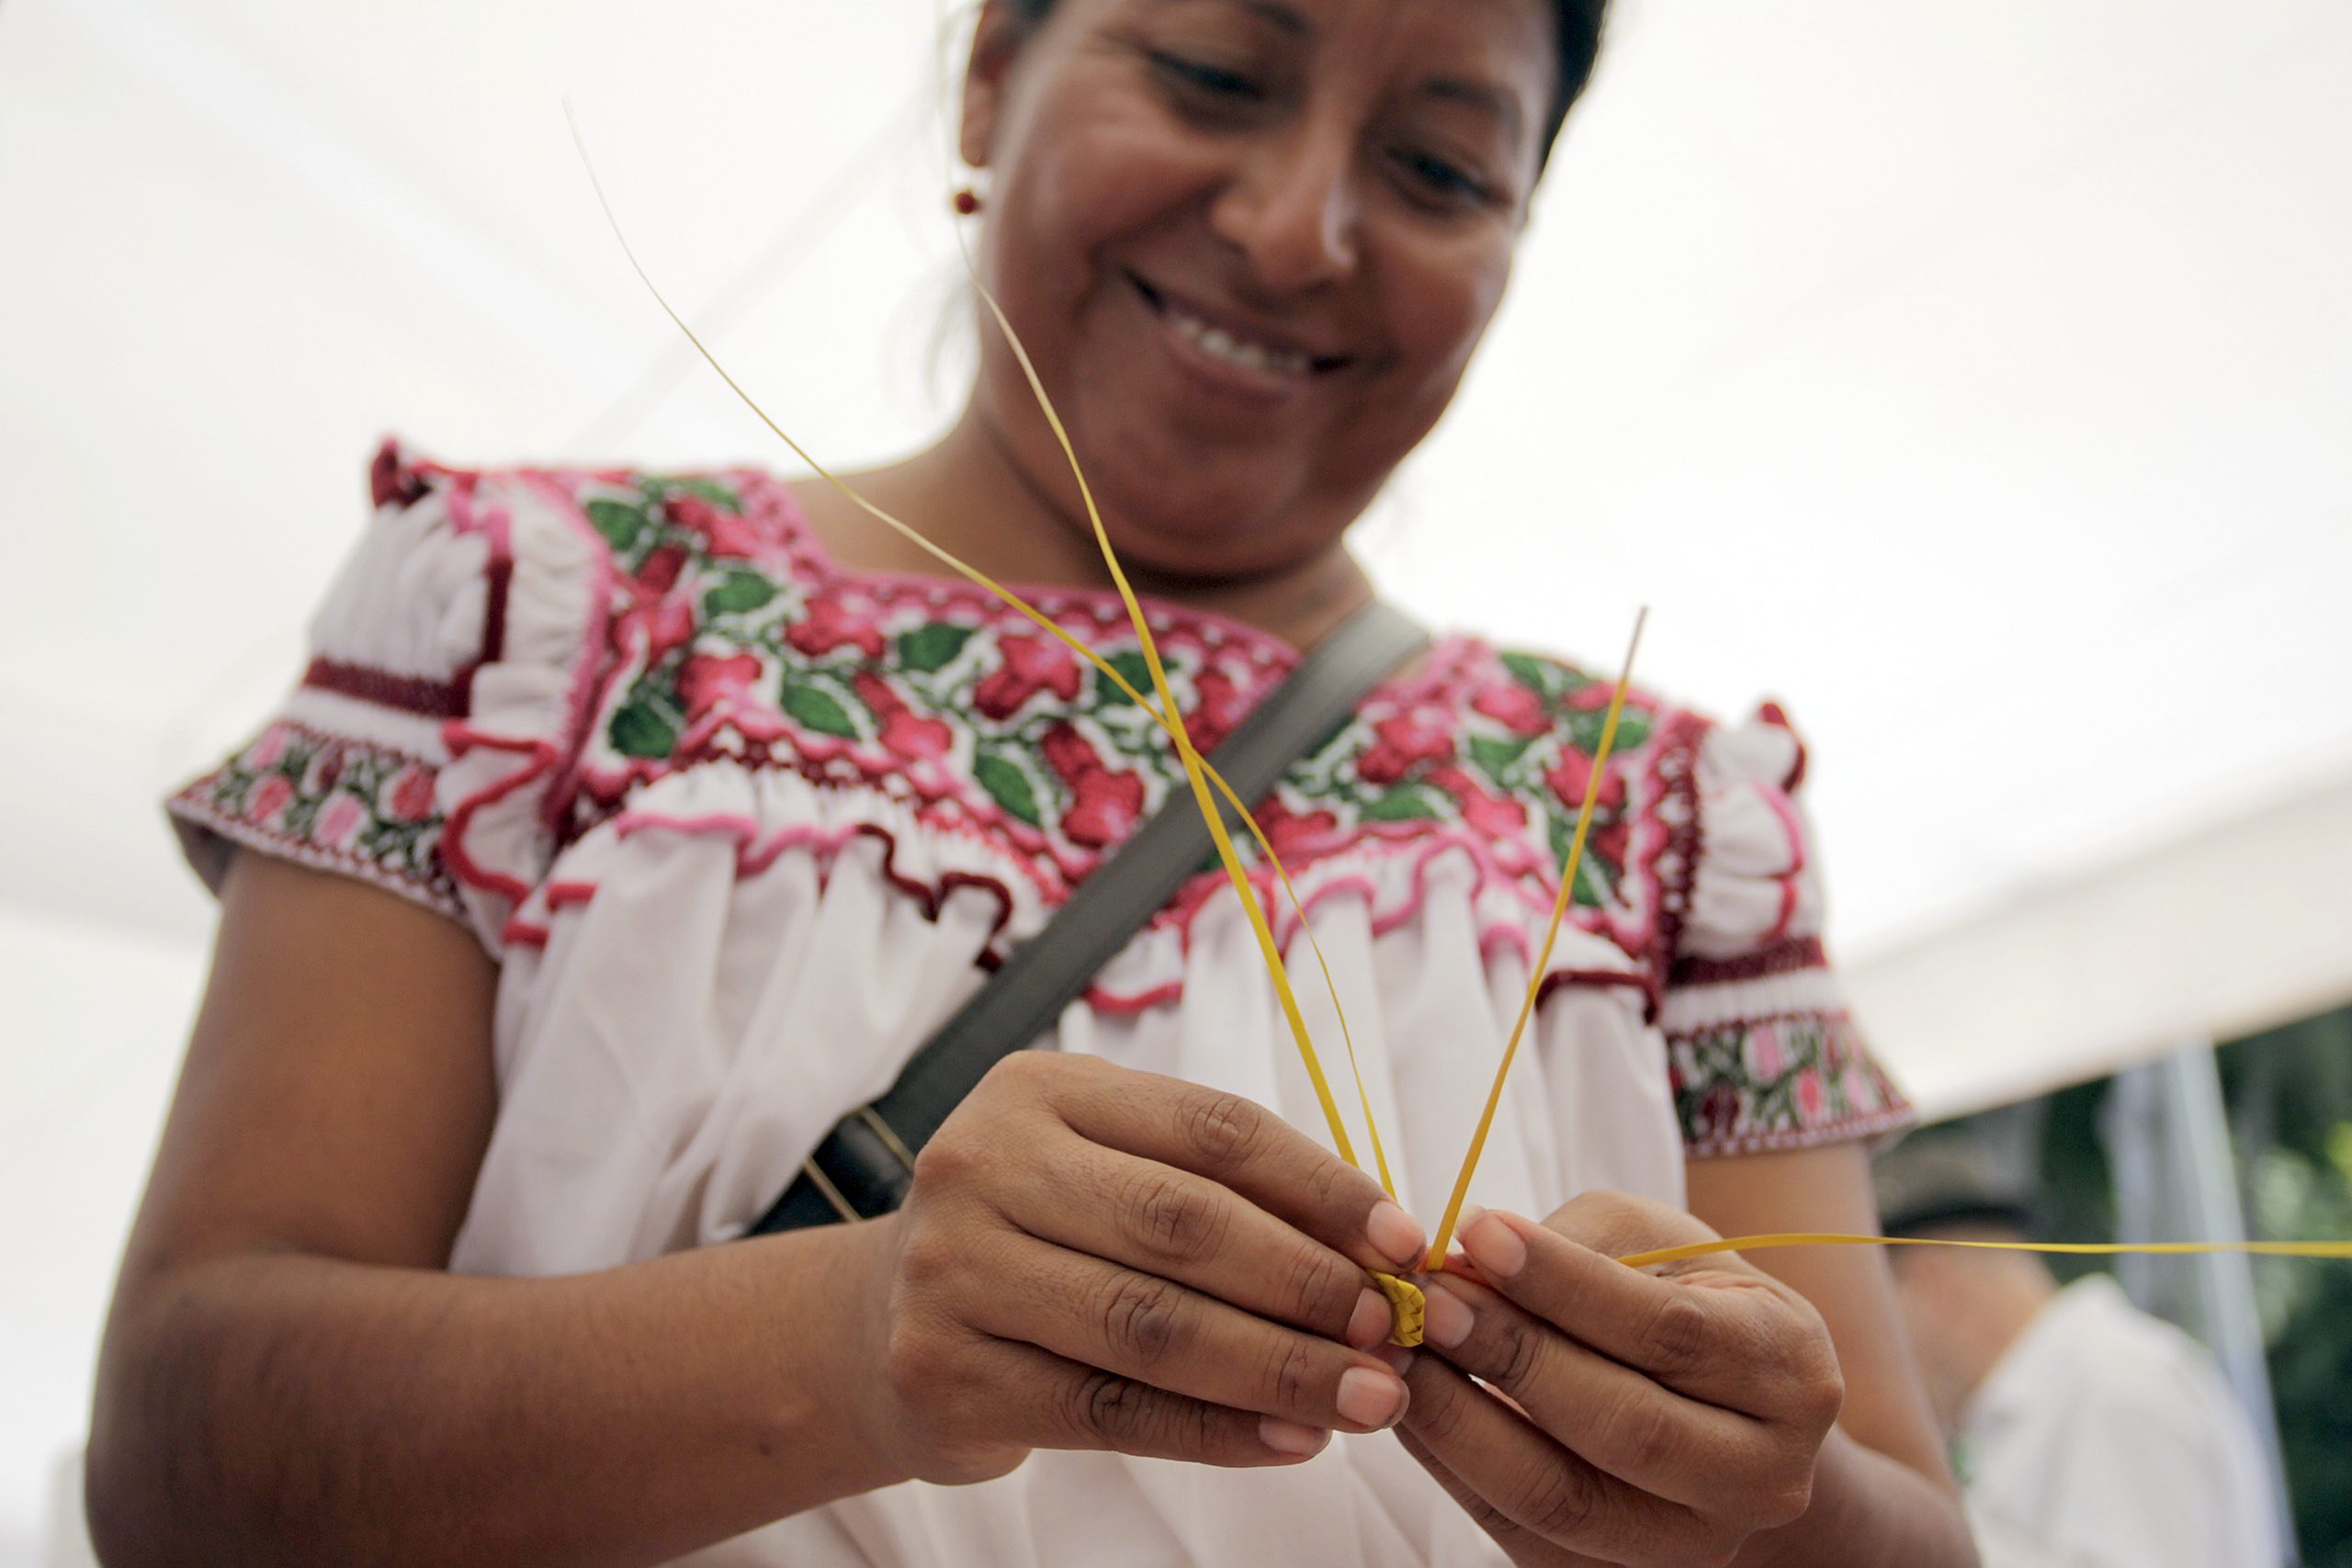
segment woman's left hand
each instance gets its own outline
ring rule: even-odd
[[[1511,1215],[1480,1214],[1460,1235],[1477,1280],[1458,1267],[1428,1280],[1427,1343],[1406,1371],[1411,1395],[1399,1439],[1522,1568],[1562,1568],[1592,1562],[1668,1568],[1730,1563],[1753,1534],[1794,1521],[1809,1506],[1816,1459],[1844,1398],[1837,1357],[1821,1316],[1801,1294],[1729,1254],[1642,1270],[1614,1258],[1715,1237],[1690,1215],[1649,1200],[1594,1192],[1576,1199],[1541,1224]]]

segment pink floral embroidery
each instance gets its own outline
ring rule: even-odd
[[[1498,720],[1516,735],[1537,736],[1551,728],[1553,718],[1534,693],[1518,682],[1502,682],[1486,686],[1473,700],[1473,710]]]
[[[884,639],[874,616],[862,606],[854,606],[844,596],[827,596],[812,599],[803,616],[786,632],[786,640],[794,650],[814,658],[844,647],[854,647],[869,660],[879,660],[884,653]]]
[[[1339,830],[1338,815],[1326,808],[1296,813],[1277,793],[1253,808],[1253,815],[1277,855],[1287,860],[1295,854],[1323,845]]]
[[[1355,769],[1358,777],[1369,783],[1390,784],[1402,780],[1416,765],[1453,755],[1457,742],[1452,731],[1415,713],[1401,713],[1381,720],[1373,726],[1374,744],[1357,756]]]
[[[1555,764],[1544,776],[1556,800],[1572,810],[1580,809],[1591,779],[1591,759],[1586,752],[1572,750],[1564,751]],[[1604,774],[1595,810],[1619,811],[1623,808],[1628,790],[1623,772],[1612,769]]]
[[[707,554],[712,558],[750,559],[759,556],[763,542],[755,525],[739,514],[723,511],[705,496],[681,491],[667,496],[662,503],[670,521],[700,536]]]
[[[763,673],[761,660],[754,655],[746,653],[724,658],[697,655],[685,658],[679,671],[678,688],[690,719],[699,717],[715,707],[749,691]]]
[[[1429,782],[1453,796],[1464,820],[1476,831],[1495,838],[1513,838],[1524,830],[1528,821],[1527,808],[1520,802],[1498,795],[1476,782],[1464,767],[1449,765],[1432,770],[1428,775]]]
[[[1069,788],[1073,804],[1061,818],[1062,832],[1074,842],[1099,850],[1123,841],[1142,814],[1146,793],[1143,779],[1136,773],[1107,769],[1096,749],[1071,725],[1064,722],[1046,731],[1040,749],[1048,764]]]
[[[945,757],[954,746],[954,730],[940,717],[918,716],[882,677],[870,671],[859,671],[853,679],[853,687],[879,720],[878,740],[892,754],[911,761],[934,761]]]
[[[431,771],[420,765],[412,767],[398,777],[389,793],[389,813],[394,819],[409,822],[423,821],[434,814],[435,804],[435,778]]]
[[[339,795],[333,798],[320,812],[314,832],[316,840],[329,849],[342,851],[350,847],[366,818],[366,811],[356,799],[348,795]]]
[[[1010,717],[1043,691],[1066,703],[1076,700],[1080,689],[1081,667],[1065,647],[1041,634],[1008,634],[997,639],[1001,666],[979,682],[973,691],[973,705],[988,718],[1001,720]]]
[[[254,823],[268,823],[293,798],[295,792],[294,784],[282,774],[271,773],[257,784],[248,800],[245,813]]]

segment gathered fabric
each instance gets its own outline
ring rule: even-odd
[[[1184,779],[1148,715],[1017,614],[965,582],[852,570],[829,558],[784,484],[763,473],[444,468],[387,446],[372,470],[376,516],[318,615],[304,678],[255,739],[170,802],[193,863],[215,881],[235,845],[361,877],[463,922],[502,964],[494,1032],[500,1111],[450,1266],[463,1272],[534,1276],[600,1269],[742,1235],[839,1118],[878,1096],[923,1042]],[[1879,1135],[1910,1116],[1848,1016],[1821,946],[1821,882],[1801,807],[1804,751],[1776,708],[1730,728],[1637,691],[1608,761],[1576,899],[1472,1191],[1472,1201],[1541,1215],[1591,1188],[1681,1201],[1683,1160]],[[1253,879],[1326,1059],[1340,1060],[1339,1022],[1301,925],[1327,958],[1404,1204],[1427,1222],[1441,1212],[1535,960],[1611,688],[1567,661],[1448,636],[1304,755],[1255,813],[1297,885],[1294,910],[1266,866]],[[1389,1437],[1342,1438],[1305,1465],[1244,1473],[1100,1454],[1041,1452],[1001,1480],[954,1489],[910,1483],[820,1508],[691,1558],[697,1563],[1498,1563],[1500,1553]],[[1136,935],[1038,1043],[1247,1095],[1322,1140],[1322,1119],[1233,887],[1209,865]],[[1195,742],[1206,753],[1297,661],[1267,633],[1170,603],[1146,606]],[[1114,593],[1024,588],[1023,596],[1141,683],[1140,651]]]

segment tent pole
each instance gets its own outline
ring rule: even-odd
[[[2167,1239],[2232,1243],[2246,1240],[2242,1200],[2214,1050],[2209,1042],[2192,1042],[2162,1058],[2119,1075],[2102,1122],[2115,1182],[2119,1240],[2138,1243]],[[2260,1440],[2288,1564],[2300,1563],[2253,1281],[2252,1260],[2242,1255],[2213,1254],[2178,1260],[2141,1258],[2120,1259],[2119,1277],[2135,1303],[2186,1328],[2206,1343]]]

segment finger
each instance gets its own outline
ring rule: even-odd
[[[1396,1433],[1398,1442],[1422,1467],[1464,1512],[1503,1549],[1515,1563],[1541,1562],[1546,1568],[1608,1568],[1598,1561],[1542,1540],[1508,1517],[1440,1461],[1414,1433],[1401,1426]]]
[[[1368,1269],[1393,1269],[1419,1265],[1426,1242],[1423,1231],[1374,1181],[1261,1105],[1241,1097],[1175,1079],[1103,1066],[1060,1075],[1051,1102],[1069,1126],[1091,1140],[1197,1174],[1227,1187]]]
[[[1393,1328],[1393,1310],[1354,1261],[1207,1178],[1065,1134],[1071,1146],[1056,1158],[1057,1180],[1051,1188],[1028,1188],[1004,1196],[997,1204],[1003,1218],[1039,1239],[1173,1280],[1255,1314],[1368,1350],[1386,1341]]]
[[[1482,1279],[1525,1310],[1601,1353],[1693,1398],[1745,1414],[1780,1419],[1791,1391],[1814,1386],[1835,1370],[1826,1336],[1813,1332],[1803,1309],[1768,1277],[1737,1260],[1706,1259],[1709,1267],[1664,1276],[1628,1268],[1598,1251],[1521,1216],[1482,1212],[1461,1229],[1464,1250]]]
[[[1427,1348],[1510,1398],[1527,1419],[1556,1441],[1617,1479],[1647,1493],[1703,1510],[1727,1474],[1755,1474],[1773,1462],[1776,1451],[1764,1427],[1750,1419],[1683,1396],[1593,1351],[1484,1286],[1457,1278],[1427,1279]]]
[[[1694,1550],[1708,1545],[1712,1532],[1690,1509],[1639,1492],[1554,1442],[1437,1356],[1415,1354],[1405,1375],[1412,1398],[1402,1426],[1430,1457],[1509,1523],[1558,1547],[1616,1562],[1657,1560],[1685,1545]]]
[[[1408,1401],[1405,1385],[1385,1362],[1321,1337],[1271,1323],[1170,1280],[1023,1236],[1012,1240],[1002,1277],[1018,1283],[982,1300],[969,1314],[974,1326],[999,1337],[1024,1341],[1073,1361],[1193,1399],[1317,1427],[1374,1432],[1395,1423]]]
[[[1301,1463],[1329,1445],[1330,1431],[1205,1403],[1067,1359],[1026,1344],[995,1339],[982,1353],[1010,1361],[1001,1376],[989,1380],[994,1388],[1024,1390],[1029,1404],[1023,1427],[1043,1448],[1098,1450],[1236,1468],[1256,1468]]]

